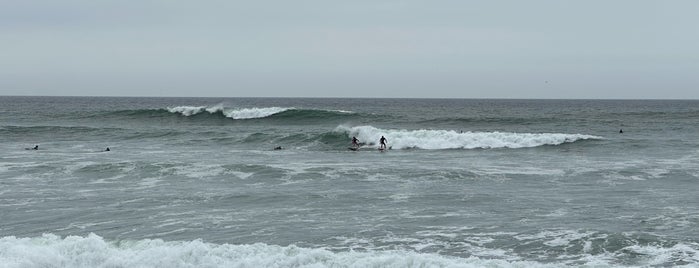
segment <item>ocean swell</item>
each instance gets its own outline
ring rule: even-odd
[[[336,132],[347,133],[349,137],[355,136],[362,142],[370,144],[376,144],[381,136],[385,136],[388,141],[388,145],[395,149],[408,149],[412,148],[423,149],[473,149],[482,148],[486,149],[491,148],[522,148],[535,147],[547,145],[558,145],[566,143],[570,143],[582,140],[593,140],[602,139],[602,137],[590,135],[578,134],[548,133],[519,133],[497,132],[459,132],[452,130],[430,130],[422,129],[418,130],[390,129],[381,129],[371,126],[355,126],[353,127],[341,125],[335,129]]]

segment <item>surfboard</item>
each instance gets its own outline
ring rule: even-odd
[[[356,151],[360,148],[358,147],[348,147],[349,150]]]

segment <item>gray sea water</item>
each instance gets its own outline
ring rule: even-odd
[[[542,267],[699,266],[699,101],[641,100],[510,100],[421,99],[158,98],[26,97],[0,97],[0,267]],[[354,135],[364,144],[358,151],[347,150]],[[386,136],[390,150],[377,151],[380,136]]]

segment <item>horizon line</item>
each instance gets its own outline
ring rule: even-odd
[[[676,98],[511,98],[489,97],[326,97],[316,97],[298,96],[294,97],[290,96],[281,96],[277,97],[263,96],[138,96],[84,95],[0,95],[0,97],[63,97],[86,98],[232,98],[267,99],[277,98],[278,99],[427,99],[441,100],[450,99],[473,100],[679,100],[694,101],[699,100],[699,98],[690,98],[686,99]]]

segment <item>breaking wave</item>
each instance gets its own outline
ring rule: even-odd
[[[219,113],[224,115],[226,117],[234,119],[246,119],[263,118],[286,111],[295,109],[296,108],[284,107],[275,107],[255,108],[229,109],[225,108],[221,105],[211,107],[201,106],[179,106],[166,109],[171,113],[178,113],[185,116],[190,116],[206,112],[210,114],[215,114]]]
[[[356,136],[360,141],[372,145],[378,142],[380,136],[385,136],[388,141],[388,145],[395,149],[473,149],[482,148],[486,149],[491,148],[520,148],[535,147],[547,145],[558,145],[566,143],[570,143],[582,140],[595,140],[602,139],[602,137],[582,134],[544,133],[518,133],[496,132],[459,132],[452,130],[428,130],[424,129],[416,130],[411,130],[381,129],[371,126],[355,126],[353,127],[341,125],[335,129],[336,132],[347,133],[349,137]]]
[[[307,109],[291,107],[262,107],[240,108],[226,107],[222,105],[216,105],[214,106],[179,106],[156,109],[123,110],[91,115],[89,116],[99,118],[112,117],[132,119],[164,118],[174,116],[182,116],[207,120],[204,118],[215,119],[231,119],[238,120],[261,119],[278,119],[288,121],[311,119],[344,119],[354,117],[360,117],[361,115],[351,111],[341,110]]]
[[[300,109],[292,107],[264,107],[242,108],[228,108],[221,105],[215,106],[185,106],[169,107],[165,110],[170,113],[182,115],[187,117],[202,114],[221,115],[225,117],[238,120],[249,119],[271,118],[282,119],[326,119],[336,117],[345,117],[355,115],[355,113],[350,111],[338,110],[306,109]]]

